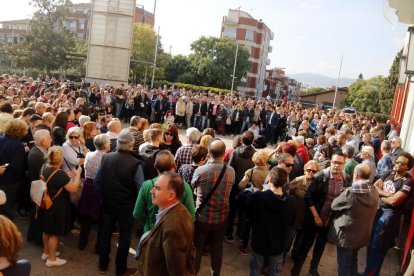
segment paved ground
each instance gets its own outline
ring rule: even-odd
[[[47,268],[44,263],[40,258],[43,249],[31,243],[25,242],[21,251],[20,257],[28,259],[32,265],[32,275],[39,276],[47,275],[52,276],[56,275],[61,276],[74,275],[79,276],[98,275],[98,256],[94,254],[93,250],[96,237],[94,230],[88,246],[84,251],[77,250],[77,244],[78,236],[72,233],[63,238],[59,250],[68,263],[62,267],[52,268]],[[249,260],[250,256],[244,256],[240,254],[237,248],[239,244],[235,239],[234,243],[230,243],[224,242],[224,255],[223,260],[222,275],[226,276],[245,275],[249,275]],[[326,248],[319,267],[320,274],[325,276],[336,275],[336,249],[333,245],[329,244]],[[395,275],[395,255],[393,250],[390,250],[384,263],[381,275]],[[112,241],[111,263],[107,275],[114,275],[115,263],[114,265],[117,237],[115,234]],[[210,256],[203,257],[201,270],[198,275],[210,275],[209,268]],[[290,275],[289,272],[293,264],[292,259],[288,255],[282,275]],[[25,237],[28,223],[26,220],[17,220],[17,224]],[[360,250],[359,267],[361,271],[365,267],[365,249]],[[308,275],[310,257],[309,256],[302,271],[302,275]],[[131,252],[128,258],[128,266],[135,267],[136,263]],[[131,245],[132,251],[136,248],[138,241],[134,236]],[[225,144],[230,146],[231,142],[230,137],[224,137]],[[185,141],[184,136],[180,135],[181,140]]]

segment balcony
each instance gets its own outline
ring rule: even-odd
[[[273,40],[274,38],[274,32],[271,32],[270,35],[270,40]]]
[[[273,47],[269,45],[268,49],[268,53],[272,53],[273,49]]]
[[[267,59],[266,64],[266,65],[270,65],[271,61],[271,59]]]

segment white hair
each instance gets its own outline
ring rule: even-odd
[[[363,152],[367,153],[370,157],[374,157],[374,151],[373,147],[369,146],[362,146],[361,151],[362,152]]]
[[[41,141],[45,138],[50,137],[50,132],[48,130],[44,129],[39,129],[33,134],[34,142],[36,146],[40,145]]]

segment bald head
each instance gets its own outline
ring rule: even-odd
[[[213,140],[209,145],[209,151],[212,158],[217,159],[223,158],[225,153],[226,147],[223,141],[216,139],[218,140]]]
[[[108,131],[115,133],[120,133],[122,129],[122,126],[120,121],[118,120],[111,120],[113,121],[109,122],[108,127]]]
[[[371,169],[369,165],[364,163],[363,163],[357,165],[354,170],[354,183],[356,179],[357,180],[369,180],[370,178],[371,173]]]
[[[165,172],[175,172],[176,166],[174,157],[169,150],[163,150],[157,153],[155,160],[154,165],[159,175]]]

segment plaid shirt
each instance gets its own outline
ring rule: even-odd
[[[235,173],[233,167],[227,166],[223,177],[219,185],[205,206],[203,207],[197,220],[204,223],[213,224],[218,224],[224,222],[227,217],[229,210],[229,200],[230,192],[235,181]],[[210,161],[206,164],[196,169],[193,176],[192,185],[194,188],[194,193],[197,197],[196,202],[197,209],[201,204],[201,203],[207,196],[212,189],[220,174],[224,164],[223,162],[215,161]]]
[[[368,180],[356,180],[358,181],[354,181],[352,185],[352,189],[353,189],[355,193],[367,193],[371,191],[371,182]]]
[[[177,168],[177,172],[182,165],[187,164],[191,164],[192,162],[191,150],[194,145],[192,144],[187,144],[177,149],[175,156],[175,160]]]

